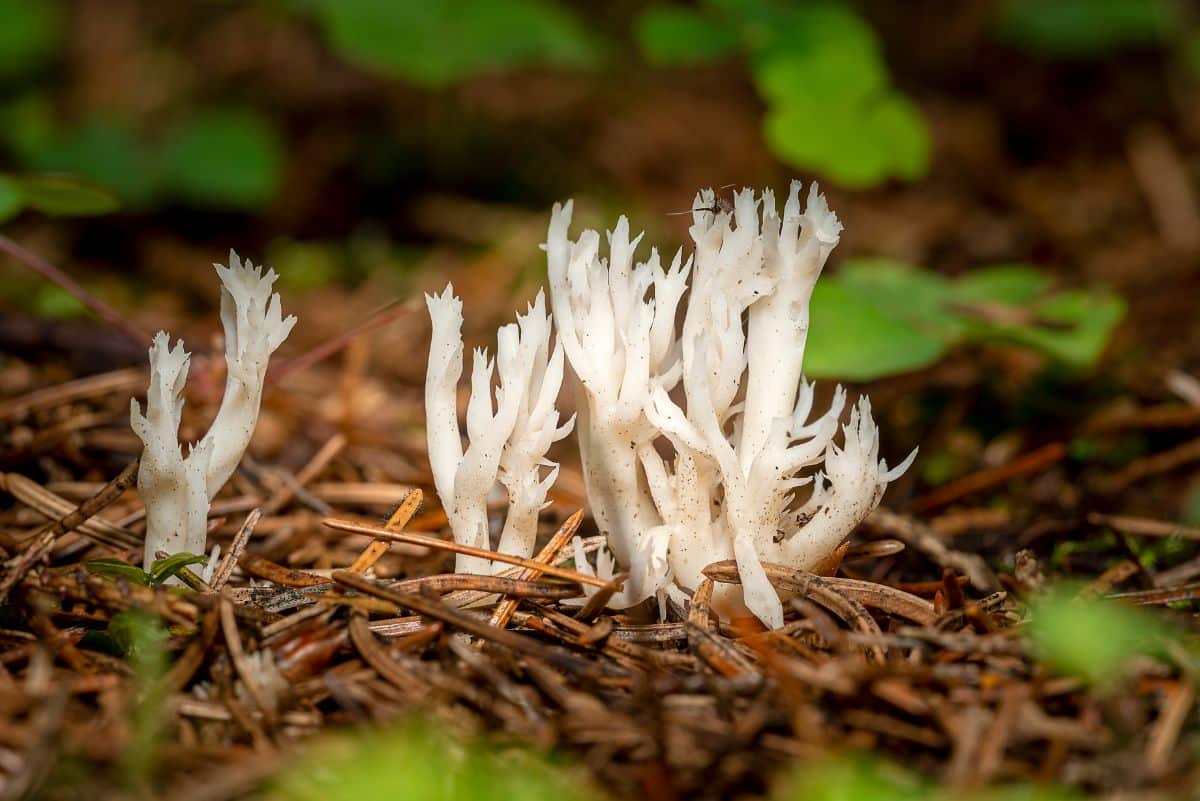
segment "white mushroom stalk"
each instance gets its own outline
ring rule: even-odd
[[[148,570],[158,551],[202,553],[206,546],[208,510],[212,499],[232,475],[248,445],[256,425],[269,358],[289,334],[296,321],[294,315],[282,319],[279,295],[271,291],[277,276],[273,270],[263,271],[230,252],[230,266],[214,265],[222,284],[220,313],[224,330],[227,373],[225,390],[218,412],[206,435],[183,454],[178,439],[184,391],[190,360],[180,339],[172,349],[166,332],[158,332],[149,351],[151,375],[144,416],[136,399],[131,400],[131,426],[144,445],[138,476],[138,489],[146,509],[147,526],[143,563]]]
[[[783,625],[782,603],[761,566],[765,560],[808,570],[824,562],[878,504],[887,485],[907,469],[916,451],[894,470],[878,457],[878,433],[865,398],[856,403],[842,432],[842,446],[834,444],[846,395],[839,387],[829,410],[810,420],[815,391],[801,378],[811,293],[828,256],[839,240],[841,225],[814,186],[802,211],[799,182],[793,182],[780,219],[770,190],[757,199],[751,189],[737,193],[732,214],[715,209],[711,190],[697,195],[691,233],[696,247],[694,268],[677,254],[669,271],[662,271],[656,251],[634,267],[634,252],[640,237],[630,240],[624,217],[609,235],[609,260],[600,258],[598,234],[586,230],[574,243],[567,237],[572,205],[554,208],[546,246],[552,302],[565,355],[579,383],[580,447],[592,512],[629,580],[613,605],[632,605],[656,594],[689,594],[699,585],[705,565],[731,557],[737,561],[742,587],[725,587],[714,598],[714,609],[731,616],[749,610],[770,628]],[[681,327],[674,319],[691,270],[692,282]],[[601,557],[596,571],[612,574],[611,560]],[[807,499],[798,499],[794,491],[811,483]]]
[[[573,418],[561,426],[555,404],[562,382],[564,366],[562,343],[550,350],[551,322],[542,292],[517,321],[499,328],[495,361],[482,350],[474,351],[470,395],[466,417],[468,447],[463,448],[456,406],[457,384],[463,370],[462,304],[449,285],[442,294],[425,296],[433,325],[425,393],[429,457],[436,491],[446,512],[456,543],[489,549],[491,535],[486,500],[498,480],[508,492],[508,514],[498,543],[500,552],[528,558],[533,554],[539,514],[558,473],[558,466],[545,457],[550,445],[566,436],[572,430]],[[459,554],[455,566],[459,572],[483,574],[494,572],[489,559]],[[498,368],[499,382],[493,394],[492,379]]]

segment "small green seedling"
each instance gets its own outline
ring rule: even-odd
[[[143,586],[158,587],[177,575],[180,571],[193,565],[207,563],[208,556],[183,552],[153,561],[149,571],[119,559],[111,558],[94,559],[85,562],[85,568],[92,574],[113,579],[122,578],[131,583]]]

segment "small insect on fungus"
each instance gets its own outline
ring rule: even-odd
[[[733,214],[734,209],[734,205],[732,201],[723,197],[715,196],[711,206],[705,207],[696,207],[686,211],[672,212],[668,212],[666,216],[678,216],[700,212]],[[719,188],[718,192],[735,186],[735,184],[728,184]]]

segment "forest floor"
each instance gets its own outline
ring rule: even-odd
[[[129,399],[146,391],[143,345],[98,325],[0,315],[0,551],[6,561],[0,617],[0,772],[6,797],[119,798],[168,793],[176,801],[260,796],[303,745],[326,730],[366,729],[419,712],[457,733],[554,749],[579,763],[614,797],[715,799],[765,796],[785,766],[850,751],[878,754],[956,791],[1028,781],[1121,798],[1179,798],[1197,787],[1195,612],[1200,595],[1200,527],[1178,522],[1200,520],[1200,402],[1184,403],[1167,387],[1172,375],[1200,372],[1200,241],[1195,199],[1178,180],[1200,152],[1200,104],[1146,89],[1152,66],[1072,82],[1021,64],[954,82],[948,77],[972,55],[940,51],[897,65],[898,79],[930,87],[916,98],[932,124],[938,157],[933,175],[916,185],[829,195],[848,230],[839,255],[887,255],[953,274],[983,262],[1034,261],[1064,286],[1106,284],[1126,298],[1130,312],[1099,366],[1070,374],[1029,353],[995,347],[960,350],[933,367],[870,386],[889,450],[919,443],[923,457],[850,541],[834,574],[818,577],[778,570],[771,578],[793,596],[782,631],[712,615],[702,586],[688,609],[656,616],[563,604],[576,585],[571,536],[597,547],[578,465],[567,453],[539,543],[541,568],[516,565],[507,583],[453,574],[446,519],[432,490],[424,442],[421,384],[428,333],[416,292],[452,277],[472,314],[467,338],[485,339],[528,284],[546,218],[511,205],[413,192],[405,204],[407,233],[434,241],[407,277],[310,288],[283,303],[303,321],[275,363],[251,454],[214,504],[209,537],[227,557],[212,586],[152,587],[86,563],[101,557],[140,562],[144,512],[129,479],[141,445],[128,426]],[[165,327],[195,350],[181,439],[197,440],[214,413],[224,383],[206,264],[215,241],[267,240],[280,229],[321,232],[320,198],[334,175],[299,180],[262,228],[232,226],[197,242],[179,235],[168,216],[89,223],[79,232],[33,222],[11,234],[118,303],[139,331]],[[620,185],[660,213],[686,207],[698,183],[721,185],[728,174],[776,182],[783,170],[756,155],[757,113],[737,78],[702,70],[626,97],[611,89],[609,115],[579,121],[590,178]],[[1029,632],[1030,606],[1064,579],[1082,600],[1141,608],[1178,636],[1155,657],[1132,658],[1110,682],[1051,663]],[[517,129],[526,118],[513,86],[496,77],[464,91],[465,102],[505,103]],[[579,86],[548,76],[539,103],[566,116],[582,114]],[[168,658],[162,665],[137,656],[145,619],[161,621]],[[736,575],[718,564],[709,574],[715,584]],[[142,289],[129,295],[127,260]],[[666,217],[659,229],[683,238]]]

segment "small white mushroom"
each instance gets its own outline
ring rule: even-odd
[[[146,509],[147,525],[143,565],[149,569],[158,551],[202,553],[206,546],[208,510],[212,499],[232,475],[252,437],[258,417],[269,358],[289,334],[296,321],[294,315],[282,319],[279,295],[271,291],[277,275],[242,260],[231,250],[229,266],[214,265],[221,282],[221,318],[224,330],[227,373],[225,391],[216,416],[206,435],[184,455],[177,440],[190,357],[179,340],[172,349],[166,332],[158,332],[149,351],[151,373],[145,415],[135,399],[131,400],[131,426],[144,445],[138,476],[138,489]]]

